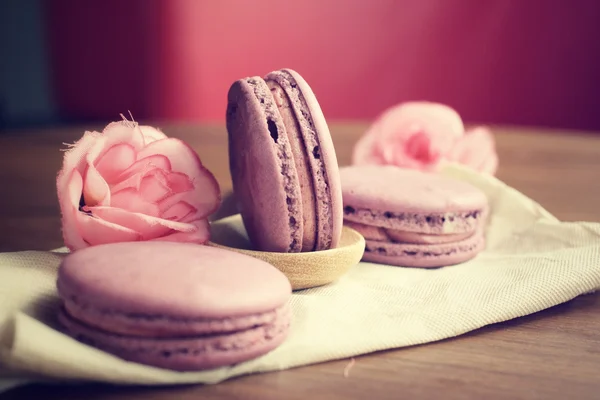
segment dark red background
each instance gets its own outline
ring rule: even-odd
[[[46,13],[53,82],[61,115],[68,118],[116,119],[119,113],[131,110],[137,119],[218,120],[224,119],[226,91],[233,80],[250,75],[263,75],[273,69],[290,66],[300,72],[312,85],[329,119],[371,119],[389,105],[408,100],[429,100],[443,102],[455,107],[467,121],[491,123],[523,124],[600,130],[598,93],[600,88],[600,2],[592,0],[413,0],[307,0],[299,1],[239,0],[100,1],[92,2],[58,0],[47,3]]]

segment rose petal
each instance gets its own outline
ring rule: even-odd
[[[73,251],[83,248],[88,247],[88,245],[83,238],[81,232],[78,227],[77,220],[77,214],[80,213],[79,208],[79,203],[83,188],[83,180],[81,174],[74,168],[68,177],[63,170],[57,180],[58,191],[57,189],[59,203],[62,215],[62,229],[63,239],[66,247]]]
[[[106,205],[110,204],[110,191],[109,186],[93,165],[88,165],[83,183],[83,195],[85,204],[91,206],[102,205]]]
[[[138,190],[142,197],[147,201],[155,204],[173,193],[172,189],[171,189],[166,175],[161,170],[153,170],[144,177],[141,181]]]
[[[378,143],[379,147],[384,147],[390,149],[390,153],[385,155],[385,164],[390,164],[405,168],[419,169],[424,171],[436,169],[441,159],[440,155],[433,147],[430,138],[423,132],[414,135],[405,143],[399,146],[394,147],[383,143]],[[381,153],[385,150],[380,149]]]
[[[221,198],[219,186],[212,173],[203,166],[197,154],[187,144],[180,140],[172,138],[168,138],[152,142],[137,154],[141,158],[155,154],[160,154],[168,157],[171,163],[172,171],[182,173],[188,176],[195,188],[187,193],[181,199],[195,206],[197,210],[196,217],[202,218],[211,214],[219,208]]]
[[[408,155],[420,161],[425,162],[429,161],[433,158],[438,157],[438,154],[432,151],[432,147],[431,138],[424,132],[420,132],[420,133],[413,135],[406,143],[405,149]]]
[[[114,185],[110,188],[112,193],[117,193],[125,189],[133,189],[137,192],[140,184],[141,184],[142,177],[142,173],[134,175]]]
[[[498,161],[493,134],[486,127],[477,127],[470,131],[459,141],[455,145],[451,152],[448,153],[447,158],[449,161],[459,163],[469,167],[477,171],[491,174],[495,174],[498,165]]]
[[[380,115],[355,145],[353,153],[353,164],[359,165],[372,164],[381,165],[389,164],[407,168],[413,168],[429,170],[435,169],[446,153],[452,150],[455,144],[464,134],[464,126],[458,112],[443,104],[427,102],[407,102],[390,108]]]
[[[185,192],[181,193],[177,193],[167,197],[157,203],[161,215],[167,210],[171,207],[178,203],[182,201],[186,198],[189,197],[189,194]]]
[[[447,149],[452,146],[455,141],[464,135],[464,126],[459,114],[455,110],[444,104],[421,101],[402,103],[387,110],[381,115],[377,129],[378,140],[389,141],[391,136],[396,140],[399,138],[408,140],[414,134],[420,132],[426,132],[431,138],[432,142],[438,146],[440,151],[443,152]]]
[[[194,185],[188,176],[182,173],[176,172],[171,172],[166,176],[169,187],[173,193],[180,193],[189,191],[194,189]]]
[[[169,160],[166,156],[159,154],[155,154],[150,156],[139,159],[133,164],[129,168],[122,172],[118,179],[119,182],[129,178],[135,174],[144,173],[148,170],[153,169],[159,169],[166,172],[171,172],[171,164]]]
[[[133,230],[95,217],[82,212],[78,212],[77,217],[78,226],[82,233],[83,238],[92,246],[101,244],[123,242],[137,241],[141,239],[141,235]]]
[[[118,122],[113,122],[105,127],[102,134],[97,139],[86,155],[88,163],[94,165],[97,159],[109,149],[116,145],[122,144],[126,144],[130,146],[137,152],[144,146],[144,141],[141,132],[137,127],[137,124],[129,121],[120,121]]]
[[[64,190],[66,182],[69,178],[72,170],[77,169],[82,177],[87,166],[86,159],[86,155],[94,145],[101,134],[97,132],[85,132],[82,138],[71,146],[64,154],[63,161],[63,165],[61,170],[59,173],[59,179],[57,180],[58,190]]]
[[[168,137],[162,132],[158,129],[150,126],[143,125],[138,127],[141,131],[144,139],[145,145],[146,145],[154,141],[164,139]]]
[[[119,175],[134,163],[136,159],[136,153],[134,147],[126,143],[122,143],[113,146],[99,156],[95,163],[95,167],[107,183],[111,184],[117,182]]]
[[[157,217],[159,216],[159,208],[157,205],[147,201],[143,198],[139,192],[132,188],[127,188],[112,194],[110,205],[113,207],[147,215]]]
[[[87,166],[85,155],[93,146],[100,134],[97,132],[85,132],[81,139],[71,146],[65,153],[63,159],[63,165],[58,174],[56,183],[57,189],[57,194],[62,215],[62,225],[63,239],[67,247],[72,251],[89,246],[82,237],[77,225],[76,216],[78,212],[80,199],[83,192],[83,175]]]
[[[491,156],[482,163],[477,168],[480,172],[485,173],[492,175],[495,175],[497,171],[499,164],[499,159],[496,153],[495,155]]]
[[[173,230],[177,230],[183,232],[193,232],[196,228],[190,223],[179,222],[128,211],[120,208],[99,206],[97,207],[86,207],[86,210],[88,210],[100,218],[136,230],[141,227],[149,225],[161,225]]]
[[[139,192],[145,200],[154,203],[163,199],[167,196],[172,193],[168,183],[166,173],[159,169],[154,168],[154,169],[147,170],[132,176],[121,182],[111,187],[111,192],[116,193],[125,189],[133,189]]]
[[[200,219],[193,222],[192,224],[196,229],[192,232],[187,233],[181,232],[176,232],[152,240],[164,241],[179,242],[191,243],[204,244],[209,241],[210,237],[210,227],[209,223],[207,219]]]
[[[188,218],[196,214],[196,210],[193,206],[186,202],[180,201],[170,207],[160,214],[162,218],[174,221],[180,221],[185,222],[186,217]]]
[[[186,192],[181,193],[177,193],[167,197],[156,204],[159,206],[160,214],[163,215],[168,210],[172,207],[181,202],[185,202],[191,205],[191,203],[184,200],[190,200],[190,195]],[[186,216],[186,222],[190,222],[187,220],[193,220],[202,219],[208,215],[202,215],[202,211],[197,209],[192,206],[195,211],[193,215]]]
[[[127,121],[118,121],[108,124],[103,131],[103,136],[106,140],[106,147],[111,147],[114,145],[122,143],[126,143],[132,146],[137,152],[145,145],[144,139],[142,133],[138,127],[138,123]]]
[[[352,164],[357,165],[365,165],[374,164],[376,165],[383,164],[383,159],[378,153],[378,149],[375,148],[376,140],[376,136],[373,134],[364,134],[358,141],[355,145],[353,151],[352,160]]]
[[[172,167],[172,171],[185,173],[191,170],[196,169],[198,165],[202,165],[197,155],[189,146],[179,139],[171,138],[158,140],[151,143],[142,149],[138,154],[138,159],[140,159],[154,155],[159,154],[168,158]]]
[[[90,207],[85,210],[88,210],[94,215],[101,219],[130,229],[139,233],[142,240],[150,240],[167,234],[172,231],[184,232],[188,233],[196,231],[196,227],[192,224],[167,220],[163,218],[158,218],[132,212],[118,208],[110,207]]]

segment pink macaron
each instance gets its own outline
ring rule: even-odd
[[[237,253],[203,245],[169,242],[133,242],[93,246],[68,255],[63,261],[59,269],[57,285],[62,304],[59,319],[68,334],[81,341],[127,360],[164,368],[183,371],[200,370],[234,364],[260,356],[276,348],[285,340],[290,325],[291,313],[288,303],[291,295],[291,284],[280,271],[263,261]]]
[[[485,194],[470,184],[437,174],[389,166],[352,166],[342,168],[340,172],[342,182],[345,224],[359,231],[365,238],[367,246],[362,260],[392,265],[411,267],[441,267],[465,262],[476,256],[485,246],[484,226],[488,208],[488,203]]]
[[[336,247],[340,239],[343,222],[341,189],[336,155],[328,127],[316,97],[308,84],[296,71],[284,69],[270,73],[264,77],[251,77],[235,81],[229,91],[226,117],[229,143],[230,170],[234,189],[246,230],[256,250],[279,252],[319,251]]]

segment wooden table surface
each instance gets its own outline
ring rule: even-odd
[[[431,344],[358,357],[346,378],[344,372],[348,359],[277,372],[241,377],[213,386],[192,386],[169,388],[114,387],[99,385],[88,385],[76,387],[34,385],[15,389],[2,395],[6,399],[196,399],[345,399],[385,398],[430,399],[440,397],[446,399],[600,399],[600,294],[584,296],[540,313],[484,328],[460,337]],[[495,128],[501,165],[497,177],[536,200],[561,219],[571,221],[582,220],[600,222],[600,136],[573,132],[517,128]],[[10,132],[0,135],[0,183],[3,194],[0,198],[0,251],[35,249],[44,250],[61,246],[59,214],[55,193],[55,176],[60,167],[62,142],[74,142],[83,133],[83,129],[66,128],[49,130]],[[178,126],[161,126],[168,135],[181,138],[194,147],[207,167],[214,172],[225,194],[231,189],[226,148],[226,135],[222,126]],[[340,165],[349,164],[352,146],[366,126],[362,123],[333,123],[331,127]],[[226,199],[219,216],[230,214],[233,209],[232,201]],[[92,125],[86,129],[101,129]]]

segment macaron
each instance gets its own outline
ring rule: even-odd
[[[319,104],[310,86],[296,71],[283,69],[268,74],[264,77],[249,77],[235,81],[229,89],[226,116],[229,146],[229,161],[233,187],[246,230],[255,250],[274,252],[305,252],[331,249],[338,245],[343,224],[342,195],[336,154],[327,124]]]
[[[358,231],[365,237],[366,245],[363,261],[373,262],[406,267],[441,267],[465,262],[475,257],[485,246],[484,228],[488,207],[487,199],[484,193],[470,184],[438,174],[390,166],[369,165],[344,167],[340,172],[343,191],[344,215],[345,224]]]
[[[201,370],[239,363],[262,355],[276,348],[285,340],[290,326],[291,312],[288,304],[291,294],[291,285],[282,273],[270,264],[246,255],[203,245],[159,241],[155,242],[134,242],[99,245],[80,250],[65,257],[59,268],[57,286],[62,303],[58,318],[66,333],[83,342],[129,361],[180,371]]]

